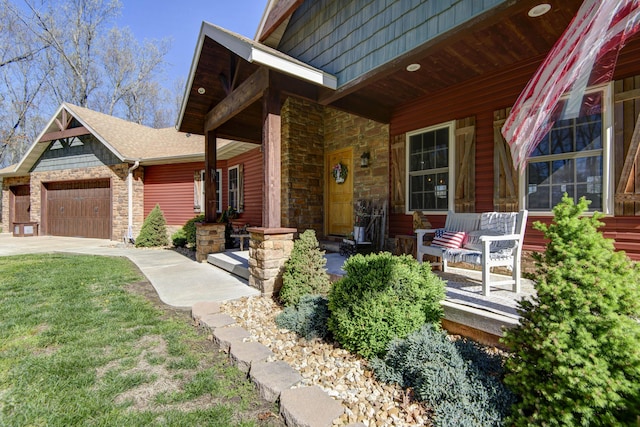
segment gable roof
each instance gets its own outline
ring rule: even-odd
[[[50,145],[65,129],[64,122],[70,123],[69,115],[76,119],[86,130],[83,134],[92,134],[121,161],[131,163],[138,161],[143,165],[197,161],[203,161],[205,144],[203,136],[179,132],[174,128],[156,129],[134,123],[86,108],[67,103],[63,103],[27,151],[18,164],[12,165],[0,170],[0,176],[26,175]],[[223,160],[255,148],[256,144],[251,144],[219,139],[217,143],[218,159]]]
[[[282,75],[289,76],[318,88],[333,90],[337,87],[337,80],[333,75],[273,48],[210,23],[203,21],[200,31],[186,86],[176,128],[195,133],[204,133],[203,124],[199,121],[195,124],[190,122],[195,113],[186,114],[187,109],[195,109],[205,114],[210,108],[228,95],[228,90],[223,90],[220,84],[220,74],[224,74],[232,89],[234,82],[239,85],[256,69],[262,67]],[[213,49],[220,53],[212,64],[208,63],[208,49]],[[238,71],[236,75],[228,75],[230,70]],[[204,76],[198,71],[207,68]],[[241,66],[237,65],[236,60],[240,60]]]

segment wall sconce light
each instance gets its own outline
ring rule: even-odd
[[[364,152],[361,156],[361,167],[364,168],[368,167],[369,166],[370,154],[369,152]]]

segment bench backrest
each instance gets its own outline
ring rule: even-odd
[[[463,231],[467,232],[479,229],[480,225],[481,214],[475,213],[456,213],[450,210],[447,214],[445,225],[445,230],[450,231]]]

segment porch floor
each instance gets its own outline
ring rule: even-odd
[[[446,298],[443,304],[445,315],[445,327],[454,333],[459,333],[463,335],[474,335],[473,330],[482,335],[488,334],[491,338],[488,343],[495,344],[502,333],[503,328],[509,328],[515,326],[519,320],[517,309],[519,300],[532,297],[535,292],[533,281],[522,278],[522,289],[520,293],[511,292],[511,285],[493,286],[489,297],[482,295],[481,276],[481,271],[452,267],[448,267],[446,273],[436,271],[434,272],[446,282]],[[249,251],[228,250],[224,253],[210,254],[208,258],[209,263],[248,280],[248,257]],[[342,266],[347,258],[337,253],[326,253],[327,265],[327,271],[335,280],[345,274]],[[492,279],[497,281],[505,278],[496,274],[492,274]],[[483,341],[488,341],[477,334],[471,337]]]

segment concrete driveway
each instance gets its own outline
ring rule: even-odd
[[[174,251],[165,249],[136,249],[115,241],[99,239],[57,237],[51,236],[17,237],[5,233],[0,235],[0,257],[26,254],[47,253],[67,253],[126,257],[136,264],[156,290],[161,300],[165,303],[174,307],[189,308],[197,301],[226,301],[261,294],[258,290],[250,287],[246,280],[237,277],[207,263],[198,263]]]

